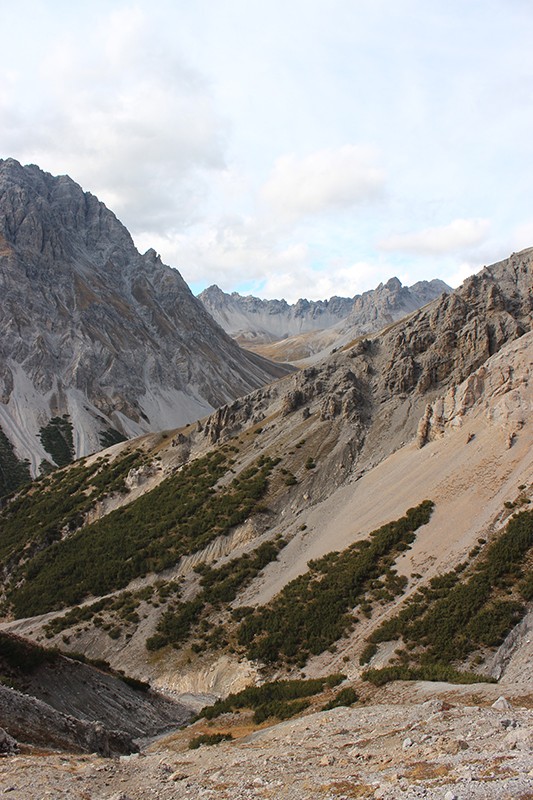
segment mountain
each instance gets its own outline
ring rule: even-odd
[[[13,159],[0,160],[0,332],[0,451],[9,459],[11,444],[18,459],[28,459],[35,475],[43,461],[61,465],[119,440],[157,429],[177,427],[205,415],[215,408],[272,380],[288,371],[243,351],[218,327],[193,295],[177,270],[164,265],[153,249],[139,255],[127,230],[106,207],[67,176],[54,177],[33,165],[23,166]]]
[[[193,602],[199,590],[199,577],[192,567],[270,542],[275,544],[253,557],[273,562],[264,572],[261,591],[247,588],[244,595],[264,604],[306,568],[307,562],[357,538],[436,494],[440,498],[431,527],[443,534],[453,508],[466,504],[453,532],[448,534],[441,566],[448,563],[453,543],[480,533],[507,498],[509,473],[518,484],[524,451],[529,459],[529,394],[533,251],[524,251],[468,279],[463,286],[377,334],[364,338],[309,367],[218,409],[201,423],[185,427],[172,437],[159,434],[128,442],[99,458],[94,456],[27,488],[3,513],[0,557],[5,569],[4,601],[17,618],[52,612],[147,580],[151,590],[131,604],[125,594],[122,601],[128,611],[142,608],[145,620],[137,627],[119,621],[128,615],[109,611],[107,600],[89,615],[108,619],[106,627],[87,636],[77,628],[86,618],[77,613],[57,625],[44,622],[52,640],[72,628],[78,631],[71,645],[114,663],[116,647],[109,633],[115,623],[117,636],[126,636],[119,654],[122,664],[131,652],[131,673],[147,680],[151,668],[137,661],[161,620],[161,605]],[[164,683],[175,675],[175,650],[152,665]],[[454,480],[454,461],[429,458],[453,440],[458,473]],[[171,582],[162,594],[153,583],[158,572]],[[473,445],[465,439],[479,427]],[[235,666],[230,673],[235,681],[242,669]],[[225,650],[221,661],[233,659]],[[374,483],[381,474],[379,494]],[[154,639],[155,650],[165,638]],[[387,482],[387,469],[396,477]]]
[[[290,361],[302,359],[302,353],[308,355],[338,344],[342,344],[360,334],[377,331],[434,299],[441,294],[451,292],[450,287],[441,280],[421,281],[410,287],[403,287],[398,278],[393,278],[375,289],[351,298],[335,297],[322,301],[309,301],[301,298],[296,304],[290,305],[284,300],[264,300],[251,296],[243,297],[237,293],[227,294],[214,285],[203,291],[198,297],[212,316],[229,334],[243,345],[259,352],[273,353],[276,359],[281,358],[280,353],[285,353]],[[264,346],[277,342],[281,343],[272,347]]]
[[[252,296],[241,296],[237,291],[230,294],[223,292],[217,285],[212,285],[199,294],[199,298],[212,317],[233,337],[243,343],[249,342],[262,343],[275,341],[294,335],[331,326],[348,315],[353,307],[353,298],[335,297],[322,301],[309,301],[302,298],[292,305],[283,300],[265,300]]]
[[[520,797],[532,788],[524,768],[533,729],[531,706],[533,602],[532,364],[533,248],[483,269],[460,287],[376,333],[360,337],[319,362],[219,408],[208,417],[171,435],[151,434],[80,461],[25,488],[0,511],[3,630],[108,663],[198,709],[210,703],[193,727],[167,739],[140,768],[111,769],[115,786],[140,798],[147,784],[160,787],[161,763],[168,764],[169,798],[177,783],[192,796],[212,787],[223,796],[244,797],[262,787],[283,794],[289,779],[273,767],[279,758],[304,800],[316,796],[316,786],[330,787],[332,796],[355,794],[388,798],[423,796],[433,799],[476,785],[475,797],[498,798],[504,790]],[[196,733],[207,743],[234,736],[216,752],[182,757]],[[306,767],[295,769],[294,752]],[[304,719],[274,724],[303,713]]]

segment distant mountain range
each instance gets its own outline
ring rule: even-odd
[[[294,360],[289,356],[300,347],[305,355],[336,343],[343,344],[351,338],[380,329],[433,300],[440,295],[451,291],[450,287],[441,280],[421,281],[410,287],[403,286],[398,278],[392,278],[375,289],[353,297],[335,297],[322,301],[309,301],[303,298],[291,305],[284,300],[264,300],[251,296],[242,296],[236,292],[229,294],[224,292],[216,285],[211,286],[198,295],[207,310],[225,331],[244,346],[261,350],[261,345],[270,344],[295,337],[300,337],[299,341],[292,342],[290,347],[280,346],[279,351],[288,355],[288,360]],[[318,332],[322,335],[308,336],[301,335]],[[275,349],[266,348],[266,352],[276,353]]]
[[[163,264],[153,249],[139,255],[127,230],[106,206],[67,176],[54,177],[33,165],[23,166],[13,159],[0,160],[0,474],[8,484],[25,458],[35,475],[44,464],[61,465],[117,441],[149,431],[180,426],[206,415],[219,406],[286,373],[286,369],[242,350],[216,323],[190,291],[178,271]]]

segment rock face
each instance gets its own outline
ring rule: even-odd
[[[403,286],[398,278],[394,277],[384,284],[380,284],[375,290],[369,291],[355,297],[352,310],[346,320],[336,326],[341,339],[346,339],[347,334],[352,338],[365,334],[378,331],[388,325],[399,320],[443,295],[451,293],[451,289],[443,280],[420,281],[409,287]]]
[[[140,256],[127,230],[106,207],[67,176],[53,177],[33,165],[23,167],[14,159],[0,160],[0,423],[20,458],[30,459],[34,473],[42,460],[55,461],[54,452],[41,439],[42,430],[54,418],[52,437],[57,439],[57,425],[63,425],[62,437],[73,455],[81,457],[118,438],[136,436],[146,431],[179,426],[203,416],[221,404],[266,383],[285,371],[260,358],[244,352],[216,325],[176,270],[164,265],[153,249]]]
[[[398,278],[392,278],[386,284],[381,284],[375,289],[351,298],[335,296],[325,301],[311,301],[301,299],[291,306],[284,300],[264,300],[251,296],[244,297],[235,292],[229,295],[214,285],[203,291],[198,297],[212,316],[230,335],[243,343],[255,344],[268,343],[314,331],[322,330],[336,326],[339,335],[356,326],[360,332],[375,331],[429,302],[450,289],[443,281],[437,280],[419,282],[410,287],[403,287]]]
[[[476,371],[506,343],[519,338],[532,328],[533,292],[533,249],[527,249],[483,270],[465,281],[462,287],[450,294],[443,294],[435,301],[377,335],[363,339],[317,363],[300,370],[285,380],[219,409],[204,425],[204,435],[214,442],[239,432],[251,421],[257,421],[277,410],[283,419],[298,410],[317,414],[321,420],[342,419],[359,428],[363,438],[379,416],[390,414],[392,409],[404,405],[414,410],[426,397],[432,398],[451,387],[450,392],[468,378],[474,382],[481,380]],[[393,432],[389,429],[386,436],[380,428],[377,435],[386,443]],[[436,426],[435,417],[440,411],[425,411],[432,416],[431,425]],[[404,436],[414,435],[416,429],[406,428]],[[410,414],[414,423],[419,423],[416,414]],[[402,426],[408,422],[402,414]]]
[[[98,668],[65,657],[54,651],[46,651],[21,638],[2,633],[0,637],[0,667],[4,681],[0,688],[0,753],[14,752],[18,742],[79,752],[96,752],[105,756],[120,753],[130,753],[138,750],[138,741],[181,725],[191,717],[191,711],[183,705],[148,689],[147,685],[124,679],[106,669],[103,663]]]
[[[97,619],[77,621],[53,634],[51,645],[66,644],[92,658],[104,656],[115,666],[172,692],[197,692],[198,706],[211,695],[237,691],[269,674],[234,648],[233,627],[225,645],[212,635],[220,621],[248,617],[252,608],[261,609],[313,564],[321,569],[370,533],[427,498],[436,504],[430,521],[393,563],[403,594],[367,596],[368,605],[334,646],[306,657],[304,676],[311,678],[343,671],[362,701],[356,708],[333,708],[317,699],[303,717],[257,731],[247,717],[221,717],[215,726],[199,719],[192,728],[152,744],[145,757],[120,759],[104,770],[87,766],[77,785],[82,795],[145,798],[150,792],[162,798],[212,796],[245,799],[261,793],[279,797],[351,796],[413,799],[529,797],[533,788],[531,685],[531,610],[507,635],[497,651],[483,647],[478,677],[494,675],[499,684],[479,683],[462,686],[424,681],[400,681],[376,688],[361,680],[361,655],[370,632],[441,574],[476,572],[484,553],[515,513],[533,515],[532,454],[533,248],[483,270],[450,296],[442,297],[380,333],[361,339],[318,363],[219,408],[206,420],[162,444],[161,437],[144,437],[143,443],[155,469],[130,472],[131,493],[145,484],[147,500],[158,474],[172,476],[214,445],[231,454],[230,469],[218,482],[219,490],[236,477],[239,493],[251,466],[274,456],[280,460],[261,503],[242,524],[213,540],[197,539],[197,547],[161,572],[141,578],[154,586],[139,604],[133,622],[124,617],[118,640],[105,631],[116,618],[109,605]],[[188,640],[148,656],[145,642],[169,607],[178,625],[218,568],[225,592],[239,571],[246,575],[257,544],[284,538],[284,548],[226,605],[204,605],[201,620]],[[23,755],[4,762],[0,785],[38,800],[44,786],[62,795],[72,786],[72,772],[51,755],[33,763]],[[88,710],[81,685],[46,664],[24,689],[65,714]],[[193,734],[231,731],[237,740],[183,754]],[[50,616],[2,623],[37,639],[46,634]],[[395,656],[397,641],[381,642],[370,668],[386,666]],[[137,717],[127,729],[115,704],[109,703],[109,727],[136,734]],[[301,677],[301,664],[276,665],[273,677]],[[140,520],[162,517],[161,494],[154,493],[154,504]],[[53,683],[70,688],[68,698],[56,698]],[[85,531],[95,558],[95,529]],[[39,560],[50,542],[36,539]],[[0,714],[0,727],[15,735]],[[124,513],[134,500],[123,495]],[[92,705],[92,720],[104,718]],[[26,539],[21,543],[23,559],[28,556]],[[49,549],[56,554],[68,538]],[[321,578],[307,584],[311,594]],[[137,579],[127,594],[141,587]],[[20,582],[22,569],[12,574]]]
[[[58,712],[46,703],[4,686],[0,686],[0,699],[2,723],[19,742],[77,752],[94,752],[104,756],[131,753],[137,749],[130,738],[121,731],[109,731],[96,722],[86,722],[69,715]]]

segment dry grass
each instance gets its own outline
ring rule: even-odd
[[[336,795],[354,798],[370,798],[374,796],[375,787],[366,784],[356,783],[353,781],[348,779],[344,780],[335,781],[329,784],[321,785],[320,790],[324,792],[331,792]]]
[[[424,781],[433,780],[437,781],[448,776],[452,769],[451,765],[447,764],[440,764],[433,762],[416,762],[403,772],[403,777],[411,781]]]

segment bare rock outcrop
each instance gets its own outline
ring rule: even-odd
[[[4,686],[0,685],[0,724],[7,733],[17,741],[48,748],[65,750],[73,752],[93,752],[105,756],[135,752],[137,748],[130,737],[125,732],[106,729],[101,723],[84,721],[57,711],[42,701]]]
[[[461,288],[413,315],[403,324],[394,328],[379,341],[385,364],[378,386],[382,400],[397,394],[413,392],[423,394],[446,385],[461,383],[507,342],[518,338],[531,329],[531,318],[533,307],[533,281],[532,272],[533,250],[526,250],[483,270],[465,281]]]
[[[452,385],[446,393],[427,405],[418,427],[418,443],[420,447],[444,434],[447,428],[457,428],[462,426],[465,415],[472,409],[487,416],[490,421],[507,431],[509,441],[519,432],[531,411],[530,407],[524,407],[520,388],[531,382],[533,368],[531,354],[533,347],[533,334],[529,333],[507,346],[504,356],[499,353],[493,356],[458,386]]]
[[[17,741],[11,736],[2,728],[0,728],[0,755],[12,755],[18,752],[19,747]]]

